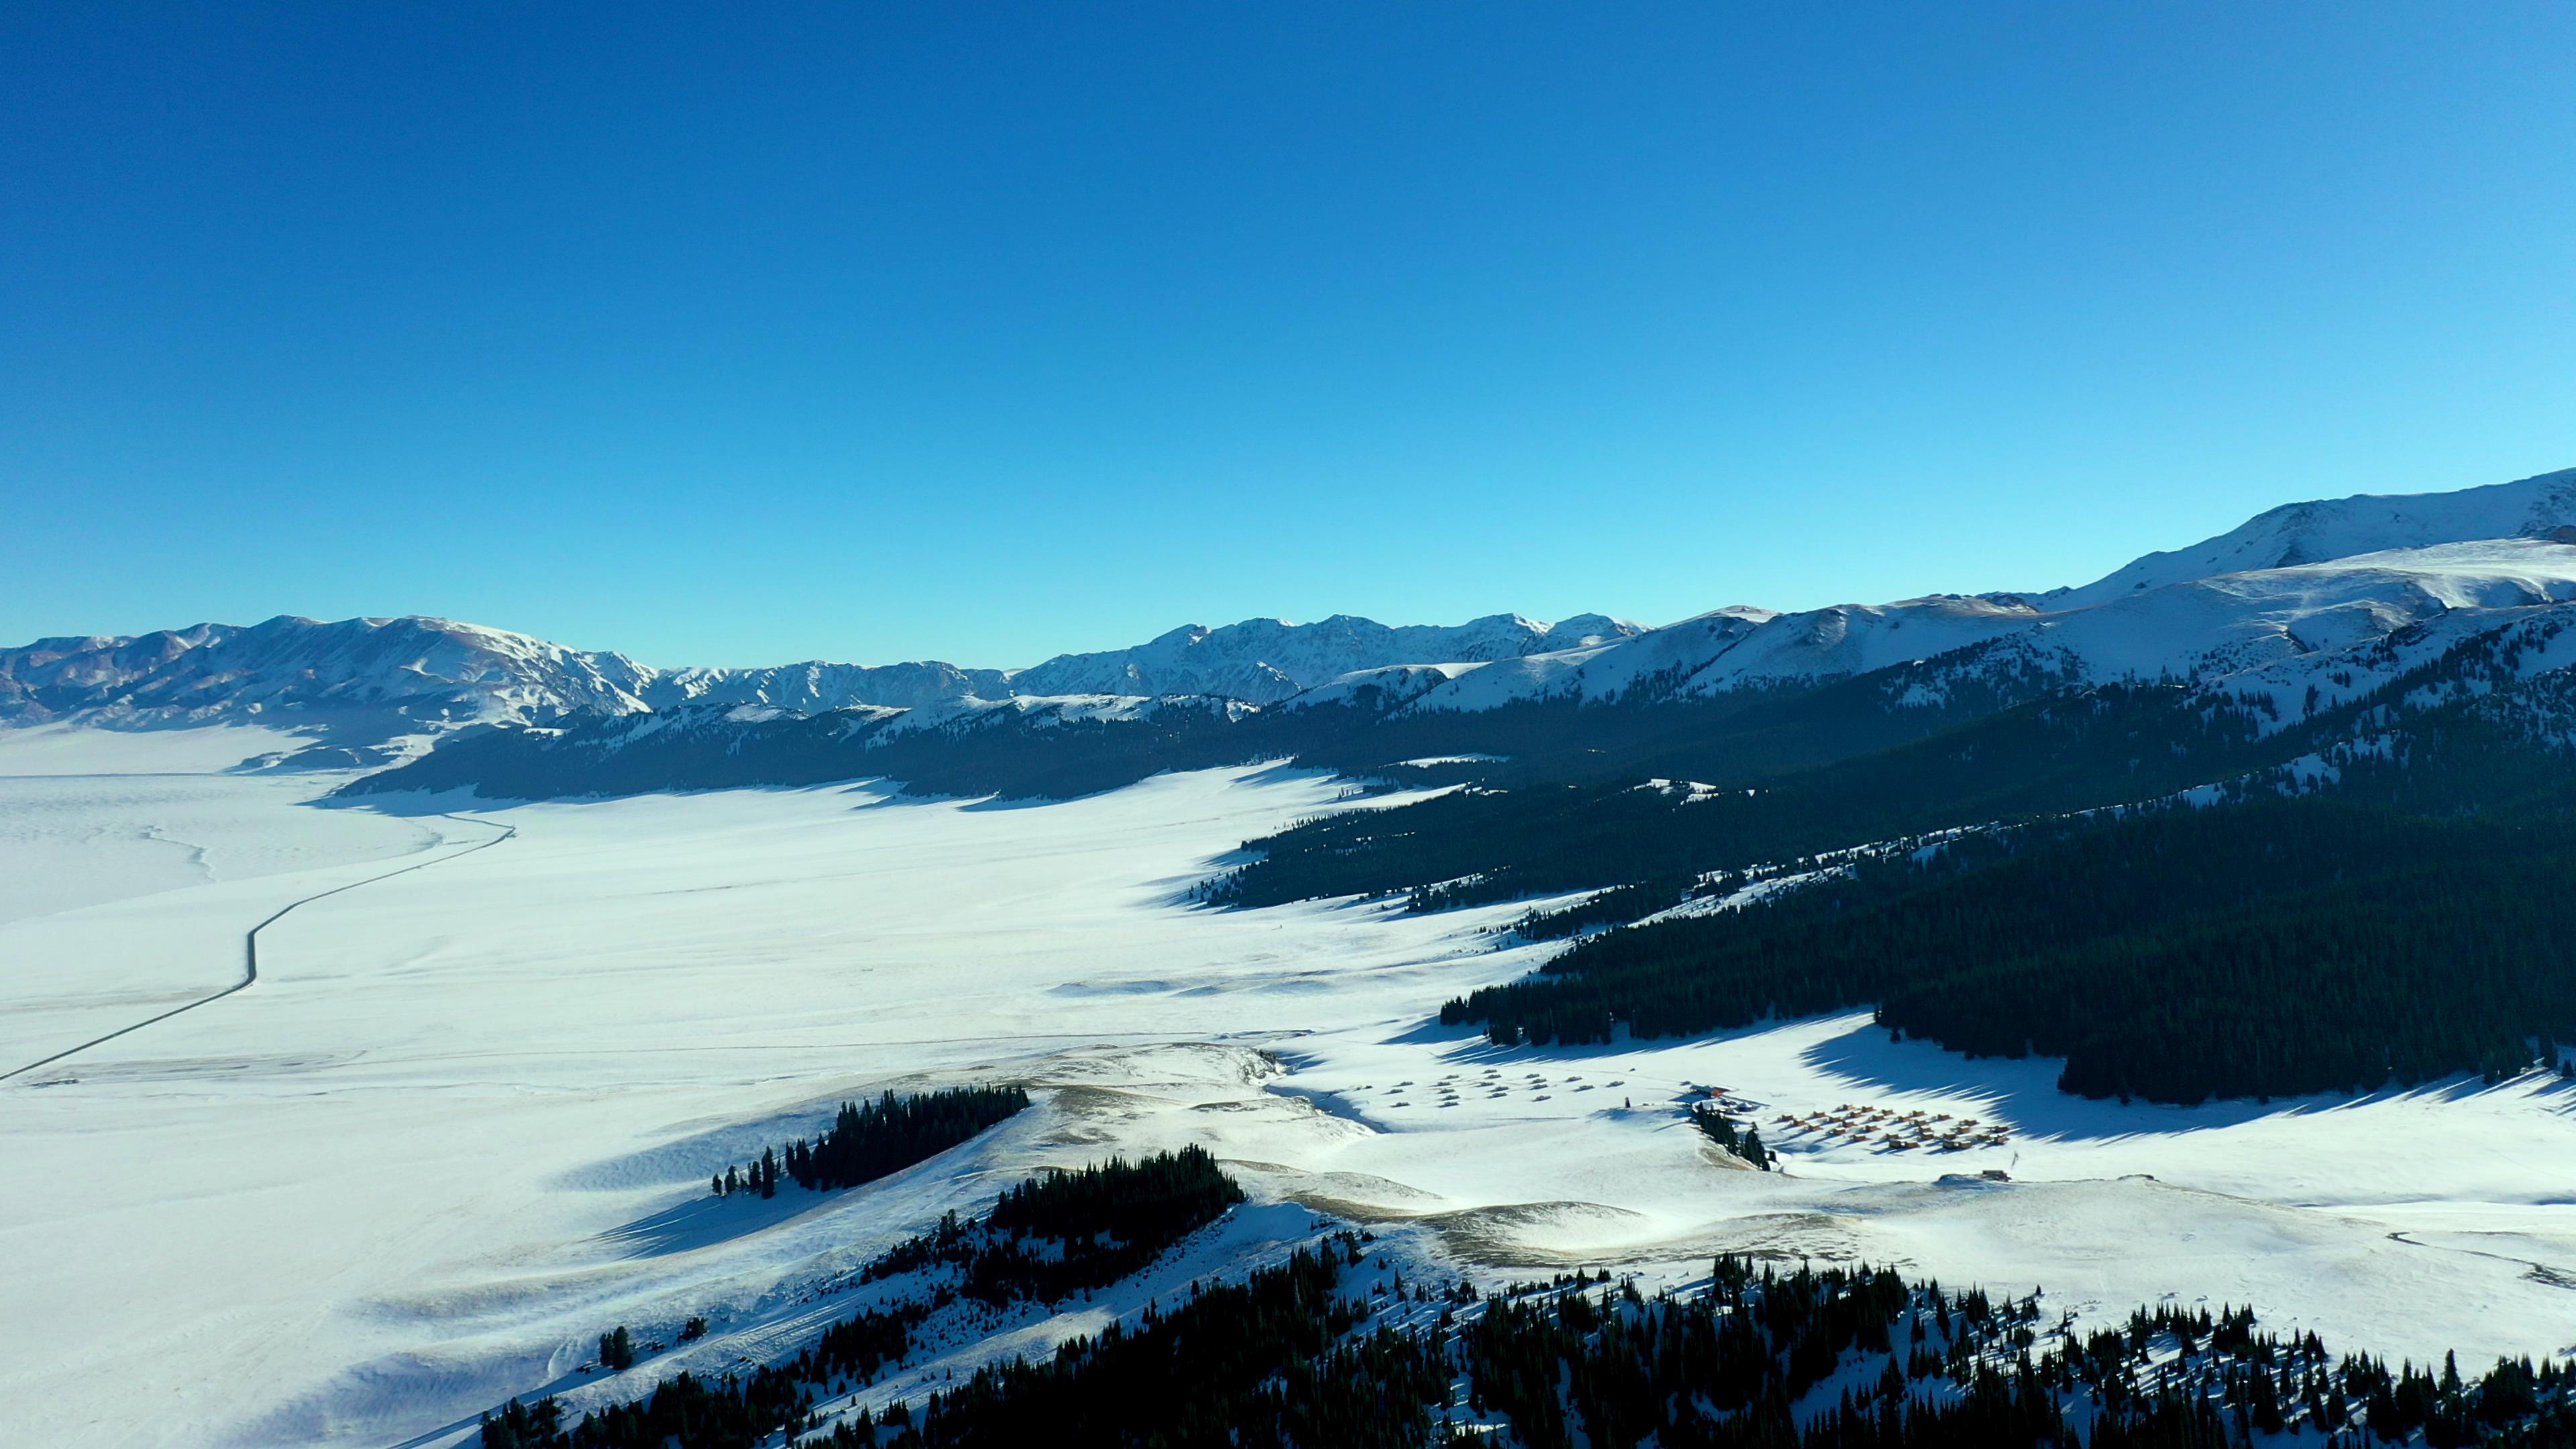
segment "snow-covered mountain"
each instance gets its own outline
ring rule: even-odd
[[[478,723],[519,722],[567,713],[624,713],[644,710],[654,672],[617,654],[579,651],[513,632],[431,618],[363,618],[329,622],[282,616],[251,626],[207,624],[135,637],[55,638],[0,652],[0,722],[33,724],[66,718],[129,727],[253,719],[290,728],[302,723],[371,721],[396,733]]]
[[[695,667],[647,671],[651,677],[641,693],[645,703],[656,711],[693,703],[765,705],[808,712],[860,706],[877,706],[908,709],[1009,696],[1010,670],[963,668],[934,660],[875,666],[811,661],[789,665],[757,668]]]
[[[1190,625],[1128,649],[1059,655],[1026,670],[970,669],[933,661],[874,666],[813,662],[766,668],[653,668],[616,653],[575,650],[506,631],[434,619],[274,620],[247,628],[211,624],[135,638],[52,639],[0,654],[0,724],[74,719],[127,728],[245,719],[332,734],[341,745],[427,739],[467,724],[527,725],[688,709],[699,722],[737,720],[731,706],[811,716],[849,709],[915,711],[884,738],[1005,711],[1033,723],[1141,719],[1131,701],[1198,697],[1252,707],[1354,704],[1362,714],[1474,714],[1528,701],[1646,702],[1802,691],[1903,666],[1903,705],[2029,697],[2032,690],[2155,678],[2299,701],[2348,693],[2316,681],[2371,673],[2350,662],[2411,630],[2457,637],[2521,610],[2558,608],[2576,600],[2576,469],[2452,493],[2352,498],[2279,507],[2189,548],[2148,554],[2093,584],[2036,595],[1956,594],[1783,613],[1735,605],[1653,629],[1599,614],[1548,623],[1502,613],[1455,626],[1390,626],[1343,614],[1303,625],[1261,618],[1215,628]]]
[[[1195,625],[1173,630],[1143,645],[1115,651],[1061,655],[1010,676],[1011,692],[1044,696],[1079,694],[1210,694],[1261,704],[1276,702],[1350,673],[1399,665],[1497,661],[1596,645],[1646,634],[1645,626],[1592,613],[1551,624],[1502,613],[1455,626],[1389,626],[1345,614],[1302,625],[1261,618],[1213,629]]]
[[[1352,700],[1376,690],[1382,704],[1426,700],[1428,708],[1477,710],[1525,699],[1568,697],[1599,703],[1641,691],[1659,696],[1778,617],[1773,611],[1749,606],[1731,606],[1619,639],[1599,640],[1487,662],[1399,663],[1351,673],[1309,691],[1294,702],[1304,706]]]
[[[637,713],[693,704],[763,705],[808,712],[855,706],[915,707],[1010,695],[1008,671],[919,662],[874,666],[813,662],[765,668],[654,668],[613,652],[580,651],[510,631],[428,617],[365,618],[328,622],[283,616],[250,627],[208,624],[142,636],[50,639],[0,653],[0,722],[33,723],[74,717],[112,726],[169,725],[256,717],[275,724],[373,713],[428,731],[468,723],[531,723],[562,716]]]
[[[1787,614],[1741,608],[1718,611],[1631,638],[1432,675],[1357,673],[1307,697],[1317,701],[1375,687],[1416,711],[1481,710],[1532,699],[1612,700],[1711,697],[1742,690],[1823,684],[1900,664],[1950,659],[1962,673],[2040,666],[2069,682],[2165,678],[2210,684],[2240,671],[2366,643],[2450,610],[2514,608],[2566,600],[2576,575],[2576,469],[2444,495],[2362,496],[2287,506],[2187,549],[2147,555],[2093,584],[2039,595],[1943,595],[1879,605],[1849,604]]]
[[[2047,596],[2042,602],[2053,611],[2087,608],[2140,592],[2214,576],[2285,568],[2389,551],[2489,539],[2536,538],[2576,541],[2576,468],[2510,482],[2447,492],[2406,495],[2357,495],[2341,499],[2295,503],[2268,510],[2232,530],[2178,551],[2149,553],[2093,583]]]
[[[432,618],[365,618],[328,622],[283,616],[252,626],[205,624],[142,636],[47,639],[0,653],[0,725],[75,720],[125,729],[244,720],[334,733],[343,745],[431,735],[469,724],[533,724],[573,717],[668,711],[683,706],[761,706],[808,714],[863,706],[926,711],[922,723],[986,703],[1069,697],[1199,695],[1268,704],[1343,673],[1410,659],[1482,661],[1633,635],[1642,627],[1592,614],[1552,625],[1502,614],[1453,627],[1391,627],[1346,615],[1306,625],[1259,619],[1215,629],[1192,626],[1131,649],[1058,657],[1027,671],[961,667],[934,661],[868,666],[816,661],[767,668],[654,668],[616,653],[576,650],[508,631]]]
[[[1930,657],[2027,628],[2040,617],[2032,607],[1974,596],[1939,596],[1882,605],[1841,605],[1787,614],[1742,607],[1714,611],[1635,638],[1467,670],[1423,693],[1412,706],[1415,710],[1483,710],[1527,699],[1569,698],[1589,703],[1705,697],[1746,689],[1813,685]]]

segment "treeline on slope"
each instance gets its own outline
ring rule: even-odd
[[[2066,1057],[2061,1086],[2076,1093],[2178,1102],[2368,1089],[2469,1070],[2501,1075],[2556,1056],[2554,1043],[2576,1035],[2576,825],[2554,810],[2498,810],[2443,818],[2314,795],[2155,811],[1960,842],[1935,854],[1858,863],[1846,876],[1730,911],[1621,929],[1587,938],[1526,980],[1486,989],[1444,1007],[1444,1022],[1483,1022],[1497,1041],[1601,1042],[1622,1026],[1640,1037],[1688,1034],[1875,1003],[1881,1023],[1974,1055]]]
[[[2548,617],[2470,637],[2358,700],[2321,710],[2315,701],[2269,743],[2248,734],[2246,708],[2179,686],[2082,687],[2062,667],[2006,649],[1969,649],[1818,686],[1788,683],[1678,699],[1681,675],[1643,679],[1616,701],[1524,700],[1481,711],[1404,710],[1402,698],[1365,685],[1344,701],[1242,712],[1205,699],[1164,700],[1134,719],[1069,719],[1050,707],[970,711],[922,729],[874,708],[762,717],[712,705],[687,706],[642,719],[576,720],[562,728],[465,730],[408,765],[352,781],[346,793],[471,787],[492,798],[541,798],[891,777],[919,793],[1060,799],[1120,787],[1157,772],[1281,760],[1410,784],[1470,783],[1517,792],[1548,786],[1603,792],[1646,778],[1686,779],[1733,787],[1783,780],[1792,805],[1828,808],[1840,829],[1784,832],[1757,817],[1722,831],[1721,851],[1771,830],[1807,843],[1767,848],[1772,856],[1832,848],[1939,824],[2104,803],[2256,769],[2450,697],[2495,698],[2569,686],[2563,674],[2524,681],[2517,671],[2566,621]],[[1282,868],[1250,891],[1248,902],[1404,888],[1513,867],[1553,889],[1628,883],[1654,874],[1705,869],[1694,841],[1660,865],[1615,878],[1534,853],[1548,822],[1536,818],[1486,851],[1427,851],[1428,841],[1348,852],[1319,840],[1325,854],[1359,856],[1325,880]],[[2357,667],[2389,667],[2425,633],[2418,625],[2362,651]],[[1398,831],[1436,837],[1443,823],[1434,813]],[[1850,807],[1891,788],[1883,811]]]
[[[775,1432],[803,1428],[819,1391],[846,1392],[907,1361],[914,1329],[932,1312],[964,1294],[990,1306],[1029,1299],[1052,1300],[1108,1286],[1150,1264],[1172,1245],[1244,1200],[1241,1189],[1196,1145],[1130,1162],[1118,1157],[1071,1172],[1051,1170],[1004,1192],[992,1220],[978,1225],[949,1212],[931,1232],[909,1238],[868,1263],[856,1277],[861,1285],[914,1276],[916,1293],[844,1318],[797,1358],[743,1375],[711,1379],[682,1372],[642,1398],[589,1413],[570,1426],[551,1396],[528,1405],[514,1401],[481,1421],[483,1449],[663,1449],[674,1441],[691,1449],[750,1449]]]
[[[1527,941],[1563,939],[1599,926],[1623,924],[1671,908],[1701,893],[1720,894],[1741,882],[1738,878],[1727,874],[1705,883],[1694,877],[1675,875],[1601,891],[1573,904],[1558,909],[1525,911],[1513,924],[1513,932]],[[1426,903],[1439,898],[1437,887],[1421,892]]]
[[[1322,896],[1410,892],[1427,908],[1672,879],[1779,862],[1956,826],[2020,819],[2153,797],[2294,757],[2307,747],[2296,731],[2264,737],[2256,710],[2164,685],[2115,685],[2025,705],[1913,743],[1783,775],[1701,778],[1713,791],[1616,784],[1553,784],[1510,789],[1468,788],[1404,807],[1352,811],[1313,820],[1245,845],[1263,857],[1222,879],[1210,895],[1219,902],[1257,907]]]
[[[1818,688],[1786,685],[1703,699],[1581,704],[1565,699],[1519,701],[1486,711],[1397,713],[1398,701],[1365,686],[1349,701],[1236,713],[1209,701],[1174,701],[1136,718],[1101,720],[1001,709],[967,713],[928,728],[901,728],[886,711],[859,709],[759,717],[712,705],[682,707],[651,717],[577,720],[560,727],[460,731],[417,760],[346,784],[343,794],[471,788],[489,798],[541,799],[688,789],[807,785],[865,777],[896,778],[918,793],[1060,799],[1121,787],[1158,772],[1284,760],[1361,775],[1381,773],[1413,783],[1464,778],[1499,784],[1604,782],[1650,776],[1752,778],[1893,746],[2053,691],[2066,681],[2038,669],[1917,691],[1914,676],[1932,665],[1906,665]],[[1403,767],[1407,760],[1467,754],[1491,757],[1427,769]],[[1654,697],[1656,681],[1646,681],[1633,695]]]
[[[1722,1151],[1741,1160],[1758,1170],[1770,1171],[1771,1156],[1761,1141],[1758,1126],[1748,1122],[1740,1128],[1725,1110],[1712,1104],[1698,1103],[1690,1107],[1690,1118],[1694,1126]]]
[[[1244,1284],[1201,1287],[1170,1311],[1151,1305],[1132,1323],[1113,1323],[1095,1337],[1076,1338],[1039,1363],[1017,1360],[984,1366],[957,1387],[932,1392],[917,1411],[909,1404],[881,1415],[862,1414],[808,1443],[844,1448],[919,1449],[1059,1443],[1116,1445],[1225,1446],[1229,1449],[1419,1449],[1433,1441],[1433,1408],[1449,1400],[1451,1373],[1437,1343],[1384,1326],[1368,1327],[1373,1305],[1343,1285],[1346,1270],[1367,1260],[1359,1238],[1346,1234],[1250,1274]]]
[[[945,1088],[899,1098],[890,1090],[870,1104],[842,1103],[832,1125],[810,1143],[800,1137],[780,1149],[769,1149],[744,1172],[731,1166],[711,1180],[717,1196],[745,1190],[773,1196],[780,1168],[797,1184],[816,1191],[854,1187],[905,1169],[962,1143],[1029,1106],[1027,1091],[1017,1086]]]
[[[1212,704],[1185,702],[1129,721],[1028,717],[1007,709],[974,712],[927,728],[897,730],[883,711],[859,710],[741,719],[714,708],[675,710],[664,716],[579,721],[562,728],[500,728],[458,733],[415,761],[350,782],[341,794],[468,788],[493,799],[543,799],[701,789],[809,785],[861,778],[892,778],[923,794],[1067,798],[1123,786],[1162,770],[1237,764],[1292,753],[1261,730],[1239,728]],[[1308,732],[1324,732],[1344,721],[1336,712],[1311,712],[1300,724]]]
[[[2438,1372],[2353,1355],[2333,1360],[2316,1336],[2263,1333],[2249,1311],[2159,1308],[2089,1332],[2042,1323],[2035,1301],[1948,1290],[1865,1266],[1782,1272],[1730,1255],[1692,1292],[1652,1296],[1581,1273],[1483,1298],[1463,1286],[1434,1291],[1372,1272],[1362,1238],[1345,1233],[1231,1284],[1207,1285],[1040,1359],[987,1364],[957,1386],[846,1417],[798,1442],[833,1449],[974,1449],[1048,1442],[1269,1449],[1456,1449],[1479,1444],[1528,1449],[1934,1449],[2232,1449],[2268,1435],[2343,1446],[2420,1441],[2437,1449],[2568,1449],[2576,1444],[2575,1379],[2556,1361],[2507,1360],[2472,1382],[2448,1359]],[[740,1449],[749,1444],[697,1380],[656,1394],[711,1413],[695,1425],[669,1414],[650,1424],[664,1439],[586,1440],[554,1430],[545,1405],[519,1416],[548,1438],[486,1426],[486,1449],[652,1444],[680,1449]]]
[[[1504,789],[1535,784],[1606,784],[1660,778],[1742,782],[1812,768],[1910,743],[2014,707],[2069,692],[2076,682],[2066,671],[2034,660],[1989,657],[1978,670],[1960,670],[1955,656],[1897,665],[1821,685],[1787,681],[1742,687],[1718,695],[1675,697],[1684,673],[1642,678],[1615,700],[1582,702],[1565,697],[1519,701],[1495,709],[1469,712],[1434,710],[1391,714],[1366,728],[1337,731],[1304,744],[1298,760],[1354,774],[1380,773],[1396,762],[1475,753],[1497,757],[1392,773],[1401,779],[1464,779]]]
[[[2281,1338],[2257,1331],[2250,1311],[2136,1311],[2125,1327],[2080,1335],[2061,1320],[2042,1351],[2036,1303],[1908,1284],[1884,1268],[1753,1275],[1745,1260],[1720,1258],[1709,1290],[1694,1298],[1643,1298],[1631,1286],[1589,1298],[1577,1291],[1536,1302],[1492,1302],[1468,1332],[1475,1400],[1508,1416],[1516,1443],[1534,1449],[1588,1445],[1971,1446],[2233,1446],[2284,1433],[2334,1444],[2423,1440],[2432,1446],[2576,1444],[2567,1368],[2506,1360],[2475,1384],[2447,1364],[2442,1376],[2353,1356],[2332,1363],[2314,1334]],[[1837,1375],[1857,1381],[1809,1417],[1791,1412],[1798,1399]]]
[[[1175,1242],[1244,1200],[1241,1190],[1202,1148],[1192,1145],[1131,1163],[1121,1156],[1071,1172],[1053,1169],[1004,1192],[991,1218],[981,1224],[962,1222],[950,1213],[933,1232],[901,1242],[861,1271],[863,1281],[872,1281],[930,1269],[943,1269],[961,1292],[991,1305],[1025,1299],[1054,1300],[1107,1286],[1148,1263]]]

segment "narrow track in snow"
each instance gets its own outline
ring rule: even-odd
[[[258,980],[258,937],[261,932],[301,906],[334,895],[457,859],[514,838],[517,827],[442,811],[440,817],[499,830],[503,833],[432,860],[419,862],[292,901],[245,932],[245,974],[240,981],[211,994],[0,1074],[3,1082],[240,992]]]

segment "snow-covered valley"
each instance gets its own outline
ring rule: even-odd
[[[1245,841],[1337,804],[1339,780],[1283,767],[1188,771],[1057,804],[908,799],[867,783],[527,805],[391,796],[365,808],[315,803],[338,776],[227,776],[198,732],[0,735],[0,811],[11,868],[51,872],[0,915],[0,1071],[231,984],[249,927],[326,890],[263,932],[256,987],[0,1084],[0,1137],[17,1171],[0,1203],[0,1252],[13,1271],[0,1373],[9,1441],[69,1445],[435,1444],[469,1440],[477,1411],[542,1388],[577,1406],[790,1349],[833,1311],[815,1290],[953,1205],[970,1211],[1031,1167],[1203,1143],[1266,1204],[1189,1250],[1184,1277],[1241,1265],[1310,1230],[1306,1210],[1371,1227],[1408,1261],[1494,1279],[1583,1263],[1681,1280],[1721,1249],[1890,1262],[1949,1282],[2044,1290],[2050,1306],[2111,1318],[2163,1300],[2251,1303],[2269,1326],[2393,1356],[2561,1354],[2576,1344],[2576,1088],[2542,1075],[2330,1100],[2131,1108],[2057,1093],[2052,1062],[1973,1061],[1839,1015],[1673,1042],[1507,1049],[1431,1021],[1442,999],[1524,974],[1553,947],[1495,947],[1527,902],[1426,914],[1354,899],[1219,911],[1187,897]],[[982,1080],[1027,1082],[1038,1106],[965,1148],[861,1190],[713,1199],[706,1178],[862,1093]],[[1682,1103],[1716,1087],[1747,1100],[1788,1171],[1747,1173],[1704,1146]],[[916,1364],[925,1373],[1081,1331],[1157,1292],[1159,1280]],[[1977,1119],[1982,1146],[1904,1151],[1779,1120]],[[666,1343],[695,1315],[710,1334],[603,1384],[581,1369],[611,1324]],[[190,840],[198,874],[137,863],[132,844]]]

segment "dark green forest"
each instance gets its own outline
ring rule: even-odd
[[[1822,686],[1749,690],[1716,699],[1665,699],[1585,705],[1566,700],[1524,701],[1487,711],[1407,713],[1365,686],[1349,701],[1242,712],[1209,700],[1171,700],[1137,718],[1101,720],[1001,709],[970,713],[928,728],[896,730],[885,711],[855,709],[745,720],[723,706],[688,706],[661,712],[643,729],[634,718],[575,720],[558,727],[461,731],[424,757],[344,786],[347,795],[472,787],[487,798],[539,799],[760,785],[802,785],[871,777],[898,779],[915,793],[1059,799],[1118,788],[1158,772],[1284,760],[1361,776],[1383,772],[1415,782],[1471,778],[1491,784],[1612,783],[1654,776],[1747,778],[1826,763],[1908,742],[2062,689],[2067,681],[2044,672],[2003,670],[1994,679],[1947,687],[1938,706],[1905,703],[1917,678],[1938,666],[1908,665]],[[1495,756],[1465,767],[1403,768],[1398,761],[1468,752]]]
[[[1340,812],[1245,845],[1262,857],[1230,874],[1211,895],[1221,903],[1258,907],[1313,897],[1404,892],[1430,909],[1670,879],[1773,863],[1961,825],[2020,819],[2150,798],[2297,756],[2296,740],[2259,735],[2254,710],[2210,703],[2176,686],[2118,686],[2013,709],[1929,738],[1818,768],[1746,776],[1713,770],[1691,778],[1713,790],[1629,784],[1551,783],[1503,789],[1480,784],[1402,808]]]
[[[912,1354],[914,1329],[931,1313],[965,1295],[991,1307],[1029,1299],[1053,1301],[1108,1286],[1146,1266],[1175,1243],[1244,1200],[1241,1190],[1202,1149],[1191,1146],[1131,1162],[1119,1157],[1075,1171],[1052,1170],[1005,1190],[991,1219],[979,1225],[949,1213],[931,1231],[906,1239],[864,1266],[855,1279],[861,1285],[913,1277],[920,1291],[857,1311],[826,1329],[812,1347],[790,1360],[719,1380],[681,1373],[642,1397],[568,1422],[554,1400],[508,1404],[482,1420],[484,1449],[662,1449],[675,1442],[689,1449],[749,1449],[772,1434],[801,1425],[819,1395],[871,1383]],[[622,1326],[602,1342],[625,1340]]]
[[[716,1194],[747,1190],[772,1194],[780,1170],[799,1185],[817,1191],[854,1187],[922,1162],[975,1136],[1027,1107],[1030,1100],[1022,1087],[951,1087],[899,1098],[889,1090],[873,1103],[842,1103],[832,1125],[810,1143],[800,1137],[781,1149],[770,1149],[744,1173],[732,1168],[712,1180]]]
[[[2370,1089],[2468,1070],[2501,1075],[2554,1056],[2576,1034],[2576,828],[2552,811],[2429,817],[2324,796],[2132,813],[1857,865],[1848,876],[1733,910],[1596,934],[1550,962],[1538,976],[1450,1002],[1444,1021],[1486,1023],[1498,1041],[1601,1042],[1621,1027],[1639,1036],[1680,1035],[1873,1004],[1883,1025],[1978,1056],[2062,1055],[2066,1090],[2174,1102]]]
[[[2568,1449],[2576,1444],[2575,1382],[2559,1363],[2503,1360],[2482,1377],[2329,1352],[2313,1334],[2271,1335],[2243,1310],[2139,1309],[2122,1325],[2085,1331],[2043,1320],[2034,1301],[1952,1291],[1867,1266],[1793,1269],[1723,1256],[1690,1292],[1653,1295],[1582,1272],[1481,1297],[1468,1286],[1390,1282],[1360,1236],[1344,1232],[1230,1284],[1197,1285],[1173,1307],[1154,1306],[1040,1359],[987,1364],[960,1382],[817,1428],[799,1400],[754,1400],[739,1383],[678,1376],[643,1399],[565,1429],[551,1399],[486,1418],[485,1449],[745,1449],[778,1426],[815,1449],[980,1449],[1036,1443],[1221,1449],[1636,1449],[2229,1449],[2281,1434],[2352,1449],[2417,1441],[2436,1449]],[[1837,1376],[1846,1383],[1813,1413],[1798,1407]]]

